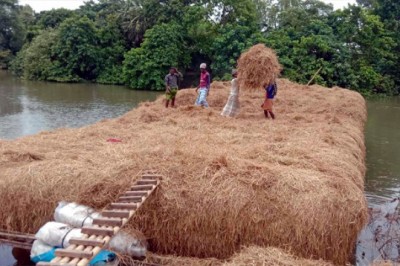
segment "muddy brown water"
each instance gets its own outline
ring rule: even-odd
[[[60,127],[78,127],[94,123],[105,118],[117,117],[137,106],[141,102],[155,99],[160,93],[145,91],[133,91],[120,86],[112,86],[93,84],[67,84],[40,82],[22,81],[14,77],[5,71],[0,71],[0,139],[13,139]],[[358,265],[367,265],[369,261],[379,258],[382,250],[390,255],[392,259],[396,259],[400,253],[396,245],[400,246],[400,219],[398,222],[393,215],[397,210],[398,200],[390,201],[400,196],[400,98],[368,100],[368,122],[366,126],[367,170],[365,192],[371,211],[371,215],[377,217],[360,233],[360,241],[357,248]],[[2,245],[0,249],[0,266],[26,265],[26,253],[14,250],[15,259],[11,247]],[[382,248],[378,244],[386,239],[384,233],[389,231],[393,240],[390,247]],[[374,243],[368,241],[376,236],[376,231],[382,239]],[[398,238],[392,236],[399,233]]]

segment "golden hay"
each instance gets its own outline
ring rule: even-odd
[[[190,257],[183,257],[168,255],[163,255],[163,256],[155,254],[148,254],[145,260],[143,261],[145,262],[153,264],[166,265],[177,266],[175,265],[184,266],[222,266],[223,262],[222,260],[214,259],[215,258],[202,259]],[[129,264],[132,265],[133,263]]]
[[[281,70],[281,65],[279,64],[278,57],[272,49],[268,48],[263,44],[257,44],[241,55],[238,61],[237,67],[238,73],[238,79],[239,87],[243,90],[256,90],[263,89],[267,85],[271,83],[275,78],[277,78]]]
[[[270,247],[256,247],[255,246],[244,248],[227,260],[220,260],[211,258],[207,259],[203,259],[187,257],[169,256],[162,256],[150,253],[143,262],[154,264],[166,265],[195,266],[253,266],[257,265],[280,266],[333,266],[333,264],[329,262],[321,260],[315,260],[299,258],[278,248]],[[132,265],[133,263],[129,261],[126,261],[127,265]]]
[[[61,129],[15,140],[0,142],[0,228],[33,233],[51,217],[59,200],[74,201],[97,208],[103,208],[128,187],[143,168],[156,169],[166,176],[156,194],[143,207],[128,228],[138,228],[148,237],[151,250],[159,254],[173,254],[181,256],[228,258],[243,245],[275,246],[290,250],[297,256],[329,260],[337,264],[344,264],[350,259],[358,233],[366,221],[367,209],[363,192],[365,167],[364,160],[365,153],[363,128],[366,117],[365,101],[358,93],[339,88],[329,89],[317,86],[306,87],[284,80],[278,80],[280,91],[275,102],[277,119],[273,121],[264,119],[260,105],[263,100],[263,92],[244,91],[241,96],[241,114],[235,119],[223,118],[220,114],[229,93],[229,87],[220,83],[213,84],[209,97],[210,109],[192,107],[196,96],[193,89],[179,92],[176,109],[165,109],[160,99],[153,103],[147,103],[117,119],[105,120],[99,123],[78,129]],[[107,138],[120,138],[122,143],[107,142]]]
[[[223,266],[257,266],[261,265],[276,266],[333,266],[333,264],[329,262],[318,260],[303,259],[287,253],[280,249],[272,247],[263,248],[259,247],[248,247],[243,250],[239,253],[234,255],[229,262],[223,264]]]

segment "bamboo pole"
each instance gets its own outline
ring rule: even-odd
[[[322,69],[322,67],[320,67],[309,81],[307,84],[308,87],[311,83]]]

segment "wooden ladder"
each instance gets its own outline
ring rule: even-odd
[[[139,208],[154,191],[159,186],[162,176],[157,174],[154,170],[147,170],[142,173],[141,177],[130,189],[120,196],[117,202],[110,204],[107,208],[102,211],[102,218],[94,218],[92,226],[84,226],[81,231],[83,235],[81,238],[71,238],[69,242],[71,245],[64,249],[57,249],[55,253],[57,257],[50,262],[39,262],[36,266],[85,266],[109,243],[112,238],[132,217]]]
[[[30,234],[24,234],[19,232],[5,231],[0,231],[0,244],[4,244],[9,245],[13,247],[29,250],[30,250],[35,239],[35,236]]]

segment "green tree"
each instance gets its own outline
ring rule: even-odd
[[[396,78],[393,73],[398,57],[393,50],[396,46],[396,42],[379,17],[367,9],[357,6],[351,6],[343,10],[333,11],[332,6],[313,0],[307,0],[283,5],[277,8],[276,23],[267,34],[267,45],[275,48],[284,67],[283,75],[295,81],[306,83],[317,70],[321,69],[314,82],[328,86],[340,86],[355,89],[367,94],[378,92],[388,94],[396,94],[395,83]]]
[[[395,21],[399,22],[400,20],[400,4],[398,1],[384,0],[374,0],[372,3],[375,8],[375,12],[380,16],[381,16],[383,20],[388,22]]]
[[[83,79],[90,80],[95,79],[98,73],[99,69],[98,67],[100,62],[101,57],[99,53],[99,41],[96,28],[94,22],[85,17],[79,18],[81,19],[70,18],[61,23],[59,29],[59,37],[58,41],[53,48],[54,57],[58,64],[64,67],[67,71],[67,75],[74,78],[71,80]]]
[[[39,34],[40,34],[40,27],[36,25],[36,15],[33,9],[28,5],[24,5],[19,7],[19,15],[20,19],[23,24],[24,29],[26,33],[25,36],[25,43],[27,42],[31,42],[33,38]]]
[[[35,23],[35,13],[33,9],[28,5],[23,5],[25,6],[20,6],[19,9],[18,14],[22,23],[23,23],[25,29],[27,29],[32,25]]]
[[[208,0],[207,5],[209,12],[209,19],[215,21],[220,24],[229,24],[240,23],[241,25],[254,26],[259,25],[257,7],[256,2],[252,0]]]
[[[96,81],[100,83],[111,84],[123,84],[122,65],[124,58],[124,54],[126,51],[126,46],[124,38],[118,24],[118,20],[116,16],[112,15],[108,15],[100,25],[97,34],[99,41],[98,50],[99,48],[99,58],[98,65],[99,73],[96,79]]]
[[[45,29],[50,28],[55,28],[59,26],[63,21],[74,16],[74,11],[63,8],[58,8],[60,9],[54,9],[47,11],[43,11],[38,14],[37,19],[38,20],[37,25],[41,28]]]
[[[384,24],[385,29],[390,35],[396,43],[394,48],[392,51],[397,57],[395,65],[390,69],[390,75],[394,81],[395,85],[394,89],[395,93],[400,94],[400,4],[398,1],[378,0],[373,0],[372,5],[373,8],[372,11],[373,12],[381,17]]]
[[[134,0],[130,1],[127,1],[125,6],[120,13],[121,25],[128,44],[132,47],[138,47],[143,41],[145,32],[149,29],[158,24],[174,22],[181,25],[182,18],[187,16],[186,12],[192,7],[195,9],[200,6],[205,10],[205,8],[201,5],[200,1],[184,0],[166,0],[162,1],[158,0]]]
[[[377,3],[376,0],[356,0],[356,1],[358,5],[364,7],[371,8],[377,5],[375,4]]]
[[[283,75],[295,81],[306,83],[320,67],[322,68],[314,81],[320,84],[332,86],[336,84],[333,78],[335,71],[335,63],[341,60],[342,47],[336,40],[331,28],[322,21],[318,20],[312,20],[310,24],[303,27],[300,32],[299,29],[292,28],[288,30],[284,28],[274,31],[268,35],[266,43],[275,49],[280,57],[280,61],[284,68]]]
[[[334,66],[342,49],[341,45],[337,42],[335,37],[331,28],[327,23],[327,17],[333,10],[332,6],[323,3],[319,1],[313,1],[295,1],[282,3],[278,2],[280,11],[276,14],[277,22],[274,29],[267,33],[266,38],[266,44],[276,50],[280,58],[280,62],[284,66],[283,75],[295,81],[306,83],[320,67],[322,69],[316,77],[315,82],[325,85],[336,85],[332,79],[335,73]]]
[[[8,62],[12,57],[12,55],[19,51],[23,44],[25,36],[25,31],[21,19],[19,15],[18,0],[0,0],[0,61],[0,65],[7,66]]]
[[[134,48],[126,53],[123,68],[125,81],[128,86],[135,89],[143,89],[160,90],[164,89],[163,77],[168,73],[169,66],[186,67],[190,60],[189,55],[185,49],[184,37],[182,28],[178,25],[174,23],[157,25],[145,33],[145,38],[140,48]]]
[[[199,5],[191,5],[184,8],[184,14],[177,23],[179,22],[182,26],[185,32],[185,38],[187,45],[187,47],[192,55],[196,57],[196,54],[207,54],[211,53],[211,47],[214,41],[216,34],[215,29],[215,25],[208,20],[207,21],[208,12],[203,6]]]
[[[351,63],[356,80],[352,82],[352,86],[346,86],[368,93],[377,92],[391,94],[395,93],[395,86],[392,71],[396,64],[398,56],[393,50],[396,45],[395,41],[385,27],[379,16],[374,15],[370,11],[359,7],[353,6],[342,11],[338,11],[331,15],[330,22],[335,34],[339,39],[349,50]]]
[[[230,77],[230,73],[232,68],[236,67],[236,62],[242,52],[247,49],[253,45],[264,41],[264,40],[260,32],[254,30],[250,27],[246,26],[229,24],[219,28],[216,36],[213,40],[211,48],[212,53],[211,56],[213,73],[214,77],[220,78],[225,77]]]
[[[276,50],[284,67],[283,75],[295,81],[306,83],[317,70],[322,68],[313,82],[324,85],[346,87],[368,93],[400,94],[400,2],[385,0],[357,0],[358,5],[351,5],[344,9],[334,11],[332,6],[318,0],[129,0],[108,0],[88,1],[77,10],[58,9],[35,14],[29,6],[18,6],[17,0],[0,0],[0,66],[10,60],[25,43],[13,64],[14,71],[27,78],[61,81],[91,80],[96,82],[117,84],[126,83],[132,88],[149,89],[163,89],[162,79],[171,64],[187,70],[186,76],[190,80],[201,62],[209,63],[214,78],[224,78],[234,65],[241,52],[257,42],[264,42]],[[54,38],[46,43],[46,38]]]
[[[52,50],[59,38],[59,32],[55,30],[47,30],[49,31],[44,31],[34,39],[30,45],[20,51],[17,56],[17,60],[15,60],[12,67],[14,71],[22,75],[25,79],[38,80],[56,80],[63,79],[69,74],[62,69],[60,70],[58,65],[52,60]]]

